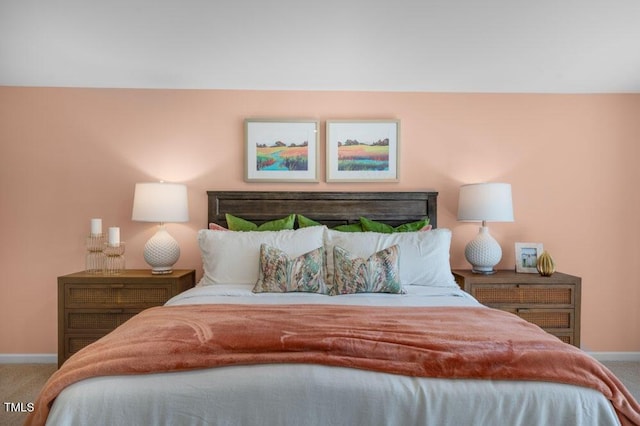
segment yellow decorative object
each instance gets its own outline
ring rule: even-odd
[[[538,272],[543,276],[551,276],[555,272],[556,268],[555,263],[553,259],[549,253],[545,250],[539,257],[536,264]]]

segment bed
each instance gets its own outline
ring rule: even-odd
[[[511,314],[485,307],[456,286],[449,268],[450,230],[437,228],[437,192],[230,192],[208,191],[208,228],[197,234],[203,258],[203,278],[197,287],[173,298],[166,305],[144,311],[108,335],[69,358],[44,387],[27,422],[31,424],[47,424],[314,425],[484,425],[488,424],[533,425],[566,424],[595,425],[640,424],[640,407],[614,375],[583,352]],[[295,219],[294,230],[225,231],[239,219],[249,227],[289,226],[292,213]],[[367,228],[364,232],[350,232],[354,227]]]

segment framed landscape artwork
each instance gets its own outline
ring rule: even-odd
[[[245,119],[245,181],[282,182],[318,182],[319,132],[319,122],[315,120]]]
[[[399,120],[329,120],[326,124],[326,175],[327,182],[367,182],[376,181],[397,182],[399,178],[399,160],[400,126]]]

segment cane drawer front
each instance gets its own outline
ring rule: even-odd
[[[547,332],[557,337],[562,341],[569,344],[576,345],[576,338],[577,330],[575,322],[575,309],[502,309],[515,314],[521,318],[538,326]]]
[[[105,332],[101,334],[76,334],[66,335],[64,339],[64,359],[66,359],[86,346],[98,340],[106,334]]]
[[[548,331],[554,331],[558,332],[565,331],[569,331],[573,330],[575,322],[575,311],[572,309],[503,309],[506,311],[514,313],[523,319],[536,325]]]
[[[570,308],[575,306],[575,286],[570,284],[554,284],[548,285],[526,284],[471,284],[470,293],[479,301],[488,306],[500,308],[511,306],[514,307],[556,307],[560,308],[565,307]]]
[[[106,333],[116,328],[141,311],[138,309],[111,309],[95,310],[73,309],[65,311],[66,319],[65,317],[66,330],[70,333],[93,332],[99,332]]]
[[[575,332],[551,332],[549,333],[554,335],[563,342],[569,344],[576,346],[578,346],[575,339]]]
[[[65,308],[136,308],[141,309],[164,304],[167,300],[173,296],[172,285],[169,283],[118,283],[108,284],[81,283],[77,284],[65,284]]]

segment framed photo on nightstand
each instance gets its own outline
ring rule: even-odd
[[[521,273],[538,273],[537,268],[537,260],[543,251],[543,243],[526,243],[516,242],[515,245],[516,272]]]

